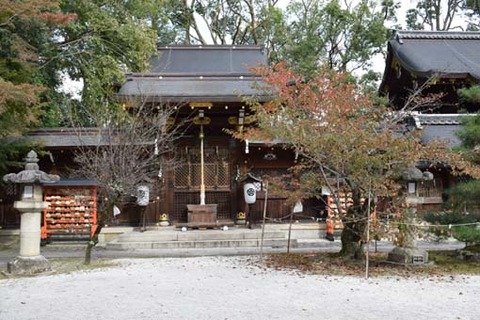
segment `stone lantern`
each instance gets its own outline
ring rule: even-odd
[[[12,274],[32,274],[46,271],[50,269],[50,264],[47,259],[40,254],[41,228],[41,213],[44,208],[48,207],[48,203],[43,201],[42,196],[42,184],[58,182],[60,178],[58,175],[52,175],[39,170],[37,153],[32,150],[27,155],[26,160],[25,170],[18,173],[12,173],[8,174],[3,177],[4,181],[23,185],[21,200],[15,202],[13,207],[21,213],[20,228],[20,252],[18,256],[7,264],[7,271]]]
[[[417,205],[421,202],[417,194],[417,187],[419,182],[426,181],[430,181],[434,178],[432,173],[427,171],[423,172],[415,167],[411,167],[402,172],[402,180],[407,183],[407,195],[405,200],[406,204],[406,210],[408,210],[406,223],[411,226],[411,230],[407,228],[403,245],[401,247],[397,246],[388,254],[388,260],[390,261],[407,264],[423,264],[428,262],[428,253],[424,250],[419,249],[416,241],[417,233],[414,226],[416,222]]]

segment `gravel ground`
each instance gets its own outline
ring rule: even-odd
[[[118,260],[119,265],[115,267],[63,274],[0,280],[0,320],[53,319],[97,319],[102,320],[139,319],[361,319],[480,319],[480,276],[467,276],[416,278],[405,279],[394,277],[371,278],[306,275],[290,271],[281,271],[263,268],[257,262],[258,257],[202,257],[180,258],[124,259]]]

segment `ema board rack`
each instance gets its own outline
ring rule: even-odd
[[[81,185],[77,183],[73,185],[64,185],[64,184],[44,186],[44,200],[50,204],[43,212],[42,235],[42,239],[46,239],[54,235],[68,236],[93,235],[97,226],[97,197],[96,186],[92,185]]]

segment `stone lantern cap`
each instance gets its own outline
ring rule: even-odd
[[[21,171],[18,173],[11,173],[4,175],[3,179],[5,182],[9,182],[23,184],[30,184],[37,183],[41,184],[48,183],[54,183],[60,180],[60,178],[58,175],[48,174],[40,170],[39,169],[38,162],[39,160],[35,151],[31,150],[27,155],[25,159],[26,163],[25,170]]]
[[[434,177],[432,173],[427,171],[423,172],[419,169],[415,167],[411,167],[409,168],[408,168],[402,172],[402,179],[405,181],[419,182],[420,181],[428,181],[433,180]]]

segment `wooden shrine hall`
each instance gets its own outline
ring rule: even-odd
[[[267,64],[266,52],[262,46],[168,46],[158,48],[158,55],[152,58],[149,72],[127,74],[127,80],[119,90],[118,95],[120,99],[140,97],[152,104],[167,104],[180,110],[179,114],[185,116],[192,113],[195,120],[186,133],[176,144],[176,155],[182,160],[171,171],[165,169],[160,182],[159,194],[153,196],[159,202],[155,205],[156,217],[161,213],[168,213],[171,222],[177,225],[191,221],[192,213],[201,212],[197,219],[201,223],[215,220],[227,222],[235,220],[238,213],[245,212],[246,206],[243,195],[242,179],[248,174],[258,177],[279,175],[285,173],[293,163],[295,156],[291,151],[285,150],[279,146],[268,146],[260,142],[249,143],[232,138],[224,129],[236,130],[248,124],[249,107],[243,103],[244,97],[257,96],[261,102],[270,99],[255,88],[255,83],[262,80],[254,75],[250,68]],[[282,219],[290,214],[291,208],[286,206],[284,198],[272,195],[268,199],[269,218]],[[253,220],[260,220],[265,199],[262,183],[257,183],[257,201],[249,207]]]

